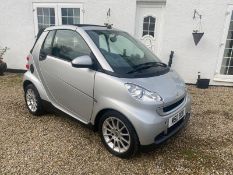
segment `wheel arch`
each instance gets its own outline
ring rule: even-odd
[[[23,88],[25,92],[25,88],[29,85],[31,84],[35,86],[31,81],[27,80],[26,79],[23,83]]]
[[[97,114],[94,121],[94,131],[98,131],[98,126],[100,119],[103,115],[105,113],[108,111],[114,111],[119,112],[115,110],[110,108],[106,108],[101,110],[97,113]]]
[[[28,71],[28,73],[27,71],[24,75],[23,82],[23,87],[25,91],[25,87],[30,84],[34,85],[34,86],[37,90],[41,98],[46,101],[50,101],[49,100],[48,96],[42,84],[38,78],[38,77],[35,76],[35,75]]]
[[[113,111],[118,113],[125,117],[131,125],[137,136],[137,137],[140,144],[140,141],[138,137],[138,134],[134,126],[128,117],[121,112],[120,112],[117,110],[110,108],[107,108],[100,110],[97,114],[94,121],[94,126],[93,128],[95,132],[97,132],[99,128],[98,127],[100,119],[103,115],[105,113],[108,111]]]

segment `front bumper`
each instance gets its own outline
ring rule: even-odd
[[[164,142],[174,135],[184,127],[186,126],[188,122],[190,117],[190,113],[186,113],[185,117],[181,119],[181,120],[171,127],[161,133],[157,136],[155,137],[154,142],[157,146],[158,145]]]
[[[161,116],[154,112],[148,111],[144,111],[144,113],[139,116],[143,116],[144,117],[140,117],[134,116],[134,120],[132,120],[132,122],[139,138],[140,143],[142,146],[154,144],[159,144],[163,142],[172,136],[176,133],[182,128],[186,125],[190,117],[191,109],[191,98],[188,94],[186,100],[176,111],[175,111],[165,116]],[[186,113],[184,117],[174,125],[173,126],[169,128],[168,125],[169,118],[173,117],[175,115],[184,109],[185,108]],[[137,118],[137,122],[135,122],[135,118]]]

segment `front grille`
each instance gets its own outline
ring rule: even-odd
[[[182,104],[185,98],[183,98],[178,101],[170,105],[163,108],[163,112],[168,112],[172,110],[181,104]]]

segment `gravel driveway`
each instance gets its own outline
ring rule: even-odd
[[[24,103],[22,85],[21,87],[22,76],[14,74],[8,74],[0,79],[0,174],[95,174],[197,174],[233,174],[233,89],[224,87],[212,87],[206,90],[197,89],[193,86],[189,86],[189,91],[193,98],[192,113],[192,117],[187,127],[178,134],[163,145],[150,152],[144,153],[140,153],[132,159],[128,160],[123,160],[113,156],[104,149],[97,132],[95,133],[86,127],[70,117],[60,114],[48,114],[41,117],[35,117],[28,113]]]

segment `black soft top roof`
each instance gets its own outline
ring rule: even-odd
[[[97,27],[107,27],[103,25],[87,24],[74,24],[74,26],[81,27],[92,27],[90,26]]]

